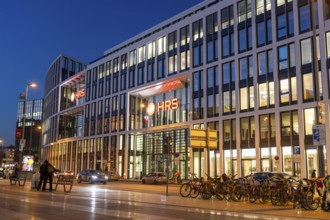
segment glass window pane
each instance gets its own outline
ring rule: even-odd
[[[267,73],[267,69],[266,64],[267,64],[266,59],[266,53],[264,52],[260,53],[258,55],[258,73],[259,75],[263,75]]]
[[[312,62],[312,54],[311,39],[309,38],[307,39],[305,39],[301,41],[301,59],[302,59],[301,61],[302,65],[307,64]]]
[[[247,103],[248,99],[247,101],[248,96],[247,91],[247,87],[243,88],[241,88],[240,91],[240,110],[247,110],[248,106],[248,101]]]
[[[268,99],[267,84],[265,83],[261,84],[259,86],[259,107],[264,107],[268,105]]]
[[[313,128],[312,130],[313,125],[317,124],[316,123],[315,116],[315,109],[313,108],[309,108],[311,109],[304,109],[305,128],[305,135],[312,135],[313,133]]]
[[[289,102],[289,80],[287,79],[284,79],[280,80],[280,99],[281,103],[285,103]]]
[[[285,45],[286,46],[282,46],[278,48],[278,56],[279,70],[286,69],[288,68],[288,59],[287,46]]]
[[[299,19],[300,29],[301,33],[303,31],[309,30],[310,28],[311,23],[310,18],[310,9],[308,4],[306,5],[305,5],[299,8]]]
[[[312,73],[307,73],[309,74],[303,74],[303,96],[305,100],[308,99],[312,99],[314,97],[314,93],[313,78]]]
[[[297,86],[296,77],[292,77],[291,80],[291,97],[292,101],[297,101]]]
[[[261,45],[265,44],[265,23],[263,22],[259,22],[257,25],[257,36],[258,46]]]
[[[240,80],[244,80],[247,79],[247,59],[245,56],[244,58],[240,59]]]

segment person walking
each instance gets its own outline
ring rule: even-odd
[[[49,161],[45,160],[41,166],[40,165],[39,172],[40,176],[39,181],[37,188],[38,192],[40,190],[42,183],[43,183],[46,176],[47,170],[47,163],[45,163]],[[47,183],[47,180],[46,181]]]
[[[54,172],[60,171],[59,170],[55,168],[52,164],[48,162],[48,160],[45,161],[46,165],[46,169],[45,176],[43,184],[42,191],[45,191],[46,186],[47,182],[48,180],[49,182],[49,191],[52,191],[53,177]]]
[[[316,170],[314,169],[311,175],[311,178],[316,178]]]

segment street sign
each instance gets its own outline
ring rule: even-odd
[[[293,154],[296,155],[300,155],[300,146],[294,146],[293,149]]]
[[[326,142],[325,125],[321,124],[317,124],[319,125],[313,125],[313,145],[316,146],[325,145],[326,143]]]

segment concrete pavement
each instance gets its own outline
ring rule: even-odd
[[[247,201],[232,202],[220,201],[216,199],[209,200],[186,198],[182,198],[179,193],[179,187],[172,185],[169,188],[169,196],[165,196],[164,186],[145,185],[126,181],[112,182],[105,185],[74,184],[73,189],[71,193],[64,193],[61,185],[56,192],[39,192],[31,188],[31,181],[27,181],[25,187],[15,186],[10,186],[9,181],[0,179],[1,199],[3,203],[6,199],[10,199],[8,195],[13,193],[17,198],[17,202],[23,203],[16,213],[24,216],[14,219],[33,219],[26,216],[30,211],[28,205],[31,204],[30,200],[37,204],[40,199],[43,205],[45,201],[50,200],[49,208],[44,210],[40,215],[44,216],[53,209],[57,208],[63,211],[62,215],[74,219],[69,215],[76,211],[75,207],[83,206],[84,203],[91,202],[110,203],[132,205],[140,210],[146,207],[154,206],[158,208],[160,207],[171,212],[181,213],[188,212],[197,215],[207,214],[209,216],[225,216],[243,218],[276,219],[330,219],[330,212],[326,212],[321,210],[313,211],[309,211],[301,209],[293,209],[292,205],[286,206],[274,206],[269,203],[265,204],[261,204],[257,203],[253,204]],[[146,214],[142,215],[141,213],[128,216],[124,208],[122,209],[118,208],[116,216],[118,217],[138,219],[153,219],[153,214]],[[84,219],[104,219],[100,215],[96,218],[92,217],[100,212],[105,214],[105,216],[111,216],[113,212],[109,213],[105,205],[103,203],[102,208],[94,209],[90,208],[89,213],[92,216]],[[67,202],[62,206],[58,200],[63,200]],[[184,216],[179,219],[188,219]],[[64,212],[63,209],[72,211]],[[69,202],[68,198],[73,200]]]

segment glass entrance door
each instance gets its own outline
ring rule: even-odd
[[[243,160],[242,161],[242,175],[243,177],[249,175],[254,172],[256,171],[256,160],[252,159],[245,159]]]

